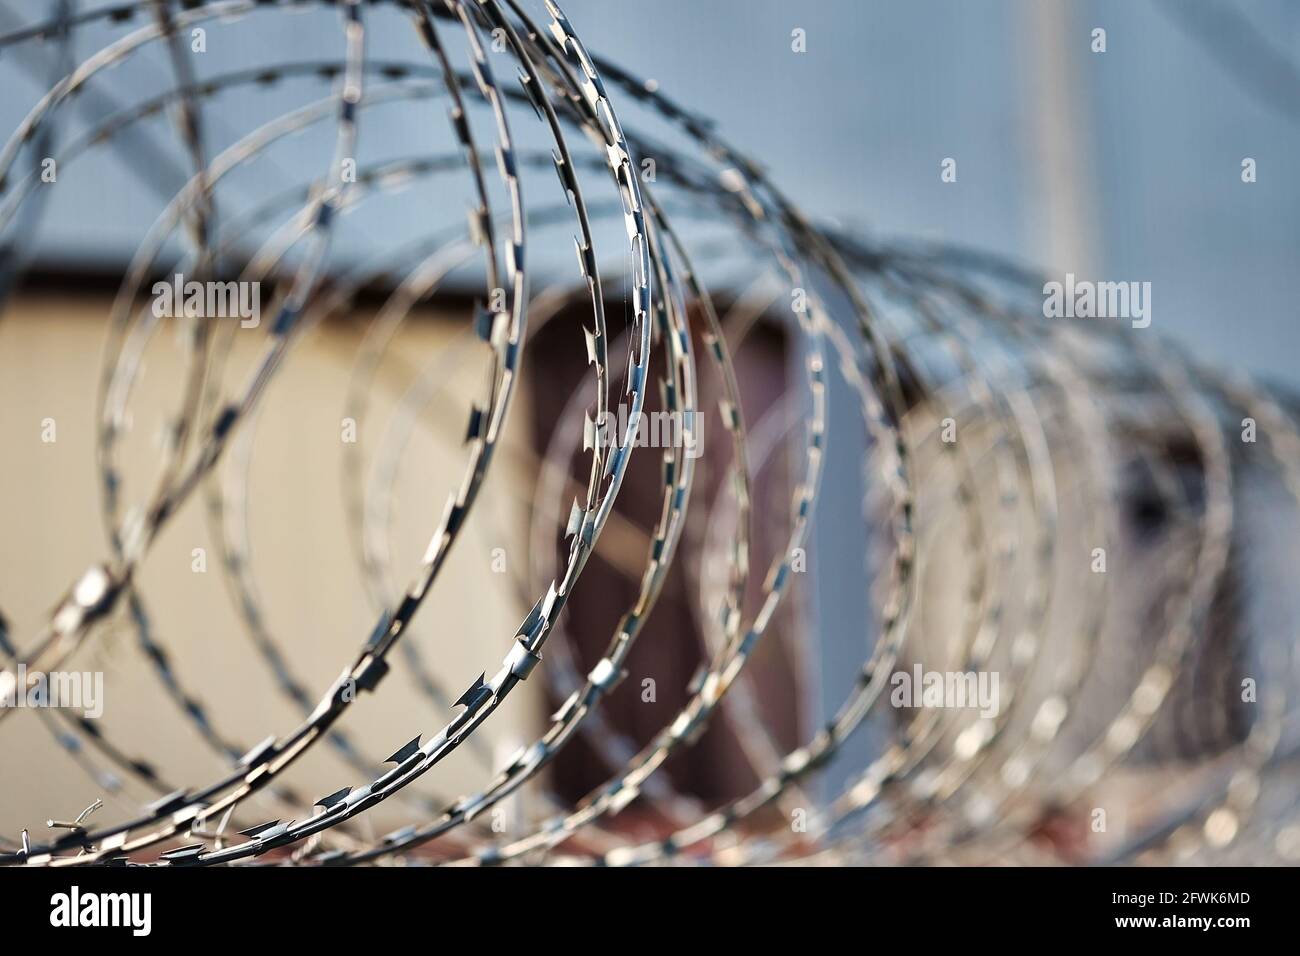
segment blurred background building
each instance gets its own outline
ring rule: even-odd
[[[811,215],[867,236],[937,240],[984,249],[1053,274],[1151,283],[1153,329],[1182,343],[1195,355],[1288,386],[1300,385],[1296,267],[1300,260],[1300,5],[1284,0],[1180,2],[1176,0],[1051,0],[864,2],[860,0],[657,0],[651,3],[569,0],[565,9],[591,49],[656,82],[757,158]],[[0,466],[0,602],[16,637],[31,635],[56,591],[104,547],[94,463],[93,401],[105,316],[117,282],[163,203],[183,185],[189,170],[164,116],[97,154],[93,167],[62,169],[34,234],[11,228],[5,240],[30,270],[0,323],[0,447],[19,449]],[[364,311],[313,336],[277,383],[257,425],[252,517],[268,624],[295,652],[292,662],[306,688],[325,687],[371,621],[349,554],[337,462],[339,407],[367,316]],[[202,509],[192,509],[166,530],[145,570],[156,624],[182,652],[175,666],[206,694],[231,734],[248,744],[297,717],[264,670],[247,668],[249,648],[217,574],[193,575],[193,550],[213,547]],[[491,659],[475,647],[513,629],[520,615],[491,565],[495,548],[526,552],[513,511],[532,490],[530,464],[544,446],[550,409],[539,401],[511,434],[511,453],[488,508],[505,516],[499,529],[481,525],[459,546],[419,630],[439,668],[462,674]],[[148,746],[171,778],[204,780],[218,764],[181,720],[158,722],[153,677],[120,628],[81,665],[113,671],[107,725]],[[57,809],[70,816],[99,794],[70,756],[11,721],[0,727],[0,766],[23,784],[0,789],[0,827],[9,834]],[[279,62],[339,56],[338,15],[312,2],[291,15],[261,16],[210,31],[200,78]],[[836,517],[859,512],[859,475],[829,475],[813,550],[819,573],[806,600],[813,622],[864,621],[859,532]],[[393,495],[400,505],[390,522],[399,567],[415,558],[458,472],[458,437],[432,429],[415,434]],[[768,714],[779,737],[824,720],[862,656],[862,638],[828,628],[806,697]],[[70,142],[106,113],[151,94],[168,63],[156,47],[77,97],[56,136]],[[499,716],[484,747],[457,755],[433,790],[454,796],[540,725],[546,701],[531,687]],[[49,42],[0,54],[0,129],[13,130],[61,71],[58,48]],[[375,235],[392,245],[421,236],[428,219],[420,203],[389,202],[340,233],[331,260],[338,269],[363,262]],[[303,89],[285,85],[215,96],[204,111],[215,139],[229,138],[304,102]],[[422,124],[408,111],[377,111],[361,128],[371,159],[410,155],[448,141],[440,107]],[[163,420],[147,421],[178,381],[174,359],[143,379],[128,467],[145,481]],[[349,728],[372,759],[388,743],[394,717],[421,707],[413,682],[391,681],[383,708],[360,708]],[[282,172],[286,186],[319,161],[322,140],[308,134],[286,145],[229,193],[254,197]],[[395,57],[427,58],[405,19],[388,11],[369,22],[371,50]],[[410,355],[448,347],[451,323],[428,320],[403,332]],[[55,2],[0,2],[0,34],[51,16]],[[338,781],[337,756],[321,750],[304,762],[308,789]],[[396,366],[374,401],[382,422],[416,371]],[[678,785],[714,796],[729,790],[700,765],[679,775]],[[118,33],[104,23],[77,32],[73,63]],[[780,343],[750,366],[753,383],[781,379]],[[59,422],[58,445],[32,451],[31,436],[46,416]],[[846,418],[835,435],[846,457],[861,449]],[[941,163],[955,159],[956,181],[941,180]],[[806,53],[791,50],[793,29],[806,35]],[[1248,158],[1256,179],[1242,182]],[[775,679],[777,697],[794,692]]]

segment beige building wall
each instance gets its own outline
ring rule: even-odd
[[[262,600],[267,624],[314,701],[349,662],[376,622],[348,539],[341,478],[343,398],[369,316],[357,316],[306,335],[271,386],[257,421],[248,487],[253,580]],[[86,298],[18,300],[0,320],[0,603],[17,647],[30,647],[52,606],[80,572],[109,554],[101,521],[94,449],[97,393],[109,302]],[[166,646],[179,679],[204,705],[221,734],[248,746],[294,727],[300,715],[278,691],[233,607],[202,499],[195,499],[171,521],[140,570],[139,581],[158,641]],[[494,672],[526,610],[508,576],[492,571],[493,548],[503,548],[506,562],[523,561],[525,498],[533,490],[518,453],[528,417],[516,416],[477,509],[409,634],[453,699],[482,671]],[[96,726],[133,756],[146,758],[175,786],[210,783],[226,768],[168,698],[139,648],[130,621],[121,616],[96,632],[67,669],[104,672],[104,713]],[[106,798],[95,824],[123,817],[157,795],[129,779],[115,796],[54,742],[50,729],[67,729],[56,714],[26,710],[0,722],[0,837],[14,842],[24,826],[39,840],[48,816],[70,819],[97,797]],[[471,346],[436,373],[453,396],[420,417],[398,474],[389,529],[398,581],[409,579],[450,494],[461,483],[465,450],[460,443],[471,397],[482,393],[487,354]],[[150,345],[124,448],[125,502],[139,505],[156,474],[161,427],[177,396],[184,354],[174,330],[164,328]],[[363,695],[341,725],[371,762],[380,761],[417,733],[432,734],[450,717],[419,694],[398,651],[379,695]],[[460,325],[424,318],[405,329],[395,344],[396,360],[381,366],[369,417],[359,423],[358,444],[372,462],[399,398],[425,364],[446,349]],[[477,750],[466,747],[420,782],[421,792],[453,798],[488,779],[485,761],[521,744],[540,716],[534,688],[525,684],[490,721]],[[289,773],[293,788],[310,799],[367,780],[322,744]],[[415,809],[394,799],[368,813],[378,833],[418,818]],[[236,331],[231,386],[266,338],[261,329]],[[88,764],[126,777],[91,747]],[[284,808],[265,803],[248,818],[281,817]],[[43,420],[54,420],[55,442],[42,441]],[[205,549],[207,572],[195,571],[195,548]]]

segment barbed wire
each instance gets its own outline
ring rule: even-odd
[[[1295,685],[1300,676],[1291,630],[1257,636],[1238,582],[1262,548],[1248,499],[1255,481],[1278,482],[1290,516],[1300,512],[1300,401],[1205,367],[1145,329],[1046,319],[1043,277],[974,250],[865,239],[812,222],[759,165],[653,83],[591,53],[553,0],[541,25],[518,0],[137,1],[88,10],[60,1],[50,18],[0,35],[4,53],[55,43],[55,77],[0,150],[0,290],[17,302],[47,205],[46,161],[66,173],[145,144],[186,178],[139,242],[110,310],[97,397],[96,469],[108,556],[90,563],[29,643],[0,621],[0,700],[27,694],[123,622],[164,697],[223,767],[216,779],[188,787],[94,720],[38,711],[41,724],[114,804],[0,844],[0,863],[34,865],[282,865],[584,863],[1142,862],[1227,859],[1241,850],[1285,855],[1295,819]],[[259,417],[298,344],[350,320],[364,323],[343,398],[343,419],[380,440],[342,442],[343,525],[355,580],[375,622],[325,691],[311,691],[292,621],[273,627],[267,598],[276,580],[252,547],[255,503],[288,488],[252,489]],[[234,613],[252,648],[243,683],[260,667],[299,723],[248,748],[153,619],[140,567],[198,489]],[[529,607],[495,673],[453,678],[428,645],[450,625],[425,599],[449,591],[446,562],[471,521],[498,534],[512,520],[483,499],[498,451],[531,477],[490,492],[517,507],[526,544],[497,600]],[[681,591],[702,665],[648,739],[604,712],[638,648],[666,640],[660,620]],[[292,9],[338,16],[339,58],[281,59],[210,75],[185,40],[195,30],[232,31]],[[462,453],[464,470],[405,585],[391,526],[412,438],[425,430]],[[779,640],[794,651],[796,715],[843,631],[865,638],[839,705],[796,738],[766,715],[761,649]],[[164,328],[180,333],[181,369],[143,504],[128,506],[127,453],[146,355]],[[272,288],[272,323],[260,332],[191,311],[164,316],[144,291],[159,274]],[[860,511],[866,619],[812,613],[820,527]],[[662,769],[723,723],[754,783],[719,803]],[[400,746],[384,761],[342,722],[361,697],[376,698],[396,648],[420,706],[384,717]],[[629,583],[629,596],[594,667],[563,612],[588,613],[582,575],[593,556]],[[559,709],[504,761],[492,745],[495,712],[539,666]],[[777,332],[799,380],[764,408],[738,359],[760,330]],[[294,138],[331,125],[328,162],[275,166],[275,185],[249,204],[233,185]],[[449,151],[362,140],[372,110],[399,113],[412,134],[445,97]],[[895,700],[903,681],[923,672],[995,682],[994,701]],[[289,773],[322,740],[360,780],[311,801]],[[218,101],[290,88],[310,99],[227,137]],[[604,781],[573,804],[547,769],[578,738],[601,760]],[[518,395],[553,398],[555,427],[532,450],[503,438]],[[417,191],[430,216],[413,239],[352,224]],[[467,318],[433,354],[410,353],[403,335],[423,309]],[[463,747],[480,782],[453,800],[415,783]],[[828,496],[823,480],[860,414],[857,500]],[[405,19],[428,57],[369,53],[372,20]],[[575,380],[535,342],[577,319],[587,361]],[[627,477],[653,457],[660,472],[648,528],[632,520]],[[159,50],[169,67],[138,100],[109,76]],[[661,414],[683,427],[656,455],[638,451],[652,384]],[[528,793],[532,812],[514,833],[483,824],[505,800]],[[483,377],[462,431],[455,371],[482,358]],[[376,837],[366,812],[393,796],[405,817],[400,828]],[[576,222],[577,278],[561,279],[550,254]],[[386,363],[406,363],[409,379],[383,420]],[[692,449],[714,417],[728,437],[699,462]],[[73,37],[125,30],[77,63]],[[178,156],[144,129],[169,113]],[[468,217],[448,215],[452,179],[468,190]],[[790,496],[787,511],[756,499],[772,483]],[[347,260],[338,237],[365,236],[365,255]],[[1145,580],[1116,580],[1106,560],[1138,567]],[[82,128],[65,122],[73,102],[96,110]],[[89,813],[124,814],[91,830]],[[624,824],[635,805],[653,826]]]

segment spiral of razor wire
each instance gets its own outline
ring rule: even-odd
[[[66,177],[117,157],[137,171],[162,208],[139,242],[108,312],[95,408],[95,475],[105,546],[62,593],[48,580],[50,616],[35,633],[14,633],[0,616],[0,695],[16,696],[124,630],[153,680],[152,710],[193,729],[211,773],[183,780],[150,755],[148,737],[60,712],[0,716],[71,756],[86,777],[83,813],[0,837],[0,863],[17,866],[659,865],[1204,862],[1299,858],[1296,608],[1283,601],[1284,627],[1255,627],[1242,607],[1242,580],[1264,549],[1249,497],[1257,481],[1275,484],[1280,513],[1300,517],[1300,400],[1197,362],[1151,330],[1046,319],[1042,275],[974,249],[855,235],[802,213],[796,183],[778,183],[679,98],[595,53],[554,0],[130,0],[103,6],[60,0],[38,16],[0,16],[0,50],[45,87],[0,149],[0,306],[16,310],[48,208],[47,160]],[[262,414],[306,340],[341,322],[361,328],[340,407],[367,439],[343,445],[340,473],[349,566],[370,620],[326,686],[313,686],[294,620],[271,614],[255,506],[292,488],[253,480]],[[154,616],[146,567],[156,540],[187,509],[204,513],[240,631],[225,638],[297,723],[265,726],[255,745]],[[607,709],[637,649],[665,639],[655,612],[684,601],[700,666],[652,735],[623,727]],[[457,634],[439,608],[459,598],[445,570],[453,552],[514,522],[526,544],[489,599],[521,618],[512,634]],[[416,563],[394,541],[400,480],[417,436],[455,450],[462,462],[439,518],[417,529],[427,545]],[[254,330],[200,314],[159,315],[145,290],[171,274],[270,288],[272,321]],[[226,70],[195,46],[295,13],[334,20],[333,47]],[[178,335],[177,382],[147,481],[125,466],[146,358],[167,330]],[[859,524],[862,617],[813,612],[820,526]],[[670,767],[719,727],[751,780],[724,801],[706,798]],[[498,709],[535,673],[558,708],[503,760],[494,735]],[[825,704],[825,716],[796,720],[798,743],[765,716],[764,656],[774,644],[794,658],[794,712]],[[574,627],[598,574],[624,578],[627,598],[594,666]],[[998,681],[992,704],[897,699],[919,671]],[[765,407],[743,363],[762,333],[780,336],[791,379]],[[639,445],[639,421],[653,399],[693,442],[715,421],[707,455]],[[557,756],[579,740],[602,781],[576,802],[552,776]],[[313,800],[294,780],[293,767],[315,750],[334,755],[339,787]],[[429,351],[403,334],[430,308],[451,317],[453,334]],[[556,428],[530,450],[516,409],[544,396]],[[298,105],[232,130],[231,98],[274,103],[291,94]],[[451,798],[436,770],[462,748],[477,783]],[[458,674],[433,648],[435,635],[495,663]],[[365,228],[401,205],[419,210],[418,236]],[[554,326],[584,361],[576,379],[541,346]],[[849,642],[858,658],[824,694],[826,647]],[[385,713],[385,743],[347,727],[353,708]],[[114,83],[122,66],[154,64],[145,96]],[[486,824],[497,807],[523,797],[524,818],[508,833]],[[629,504],[647,467],[660,476],[639,524]],[[378,836],[367,813],[391,797],[402,826]],[[276,162],[290,142],[324,144],[311,162]],[[383,708],[403,678],[419,707]],[[237,185],[250,174],[274,183],[253,202]],[[1141,582],[1114,570],[1141,551]],[[478,368],[480,388],[465,395],[460,369]],[[383,45],[397,25],[414,43]]]

